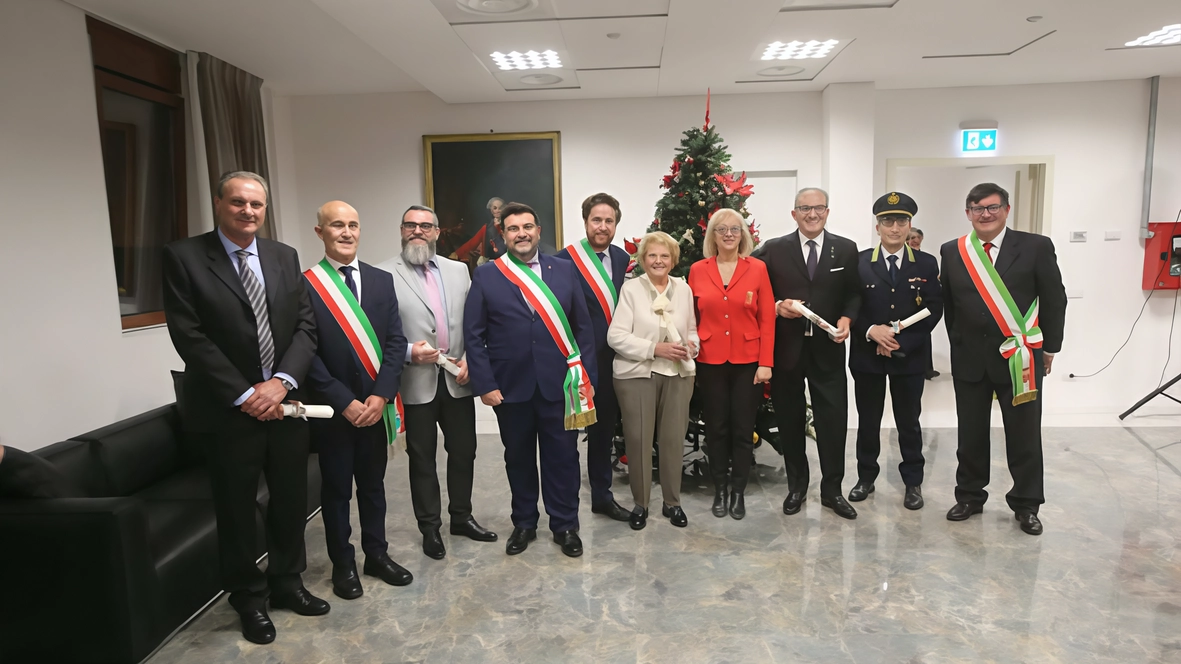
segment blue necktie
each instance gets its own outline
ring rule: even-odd
[[[888,269],[892,285],[897,283],[897,263],[898,257],[893,255],[890,256],[888,256],[889,265]]]
[[[355,299],[359,300],[356,284],[353,278],[352,273],[354,269],[352,266],[343,266],[338,269],[343,273],[345,279],[345,283],[354,296]]]

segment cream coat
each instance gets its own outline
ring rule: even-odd
[[[652,303],[658,294],[645,274],[625,282],[607,336],[608,343],[617,353],[613,366],[613,376],[618,379],[649,378],[653,372],[669,375],[694,376],[695,372],[682,364],[653,356],[657,342],[667,341],[660,326],[660,318],[652,310]],[[670,301],[670,313],[683,343],[691,342],[700,348],[700,341],[697,334],[692,293],[687,283],[681,278],[669,277],[668,289],[665,294]]]

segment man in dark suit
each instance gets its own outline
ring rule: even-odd
[[[863,501],[875,490],[874,483],[879,473],[880,428],[885,402],[887,375],[902,461],[898,468],[905,486],[904,507],[915,511],[923,506],[921,487],[924,472],[923,439],[919,421],[931,332],[942,314],[938,264],[934,256],[907,245],[907,235],[918,204],[905,193],[892,192],[879,198],[873,206],[880,242],[878,246],[862,251],[859,258],[858,273],[862,291],[861,308],[852,329],[849,360],[849,367],[855,382],[855,396],[859,419],[857,438],[858,480],[848,497],[851,502]],[[893,325],[925,309],[929,316],[902,329]]]
[[[513,531],[505,547],[509,555],[521,554],[535,537],[539,516],[537,505],[539,480],[536,458],[540,449],[541,465],[540,485],[554,540],[569,557],[581,556],[584,548],[578,534],[579,468],[576,430],[593,414],[586,402],[593,396],[597,373],[593,328],[579,284],[578,271],[571,261],[538,253],[541,231],[534,211],[527,205],[511,203],[504,208],[502,226],[509,253],[477,268],[464,313],[465,341],[472,391],[496,411],[512,497]],[[578,377],[580,368],[589,379],[570,402],[562,387],[567,379]],[[582,363],[567,362],[576,356],[559,349],[559,340],[568,329]]]
[[[617,521],[629,521],[631,513],[616,502],[611,491],[613,477],[611,459],[614,437],[620,414],[612,379],[615,353],[607,343],[607,331],[630,259],[623,249],[612,244],[621,215],[618,200],[605,193],[598,193],[583,200],[582,209],[586,238],[560,251],[557,256],[575,261],[593,328],[599,380],[595,385],[595,403],[598,421],[587,428],[587,474],[591,490],[592,512],[605,515]]]
[[[1067,300],[1052,241],[1046,237],[1005,228],[1010,207],[1008,193],[996,184],[986,183],[975,186],[967,196],[966,212],[974,232],[941,246],[941,274],[946,326],[949,333],[958,422],[956,503],[947,514],[948,520],[961,521],[983,511],[990,468],[990,418],[993,396],[999,401],[1004,425],[1008,466],[1015,484],[1005,497],[1024,533],[1040,535],[1044,529],[1036,513],[1044,501],[1041,432],[1041,378],[1050,373],[1054,355],[1062,347]],[[1003,300],[995,301],[991,292],[1006,289],[1016,310]]]
[[[185,366],[180,403],[187,430],[206,448],[217,517],[221,576],[231,604],[240,614],[244,637],[259,644],[274,641],[276,631],[265,609],[268,597],[272,608],[288,608],[304,616],[328,613],[328,603],[309,594],[299,577],[307,565],[304,542],[309,444],[307,422],[282,418],[282,402],[302,399],[299,388],[314,358],[317,341],[314,313],[303,283],[296,251],[287,245],[254,237],[265,219],[268,191],[261,175],[236,171],[221,178],[214,201],[218,227],[213,232],[171,243],[163,251],[165,315],[172,341]],[[256,565],[255,501],[261,472],[265,474],[270,494],[265,539],[269,543],[268,569],[264,575]]]
[[[362,572],[399,587],[411,583],[412,574],[389,558],[385,530],[386,501],[384,482],[388,445],[396,434],[395,414],[388,406],[396,402],[406,347],[392,275],[357,259],[360,228],[357,210],[342,201],[331,201],[318,209],[315,232],[324,244],[325,259],[305,273],[306,285],[315,313],[320,342],[308,374],[308,383],[317,399],[333,407],[334,417],[313,422],[311,427],[317,446],[322,477],[322,515],[328,552],[333,565],[332,577],[334,593],[344,599],[356,599],[363,594],[350,537],[349,505],[355,478],[362,549],[366,557]]]
[[[806,500],[809,476],[805,434],[806,418],[805,379],[809,389],[822,474],[821,503],[846,519],[856,519],[856,512],[844,498],[842,488],[848,409],[844,343],[860,308],[860,285],[857,275],[857,248],[855,242],[824,231],[829,211],[827,193],[814,187],[799,190],[792,213],[799,230],[768,241],[751,255],[766,262],[777,305],[775,344],[775,370],[771,383],[771,393],[783,444],[789,489],[783,505],[784,514],[797,514]],[[798,300],[825,321],[836,327],[832,336],[800,315],[791,305]]]

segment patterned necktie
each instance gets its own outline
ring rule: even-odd
[[[352,273],[354,269],[352,266],[341,266],[338,270],[343,274],[346,286],[347,286],[359,303],[359,298],[356,284],[352,276]]]
[[[808,240],[806,244],[809,248],[809,252],[807,260],[807,266],[808,274],[810,279],[814,278],[815,271],[818,261],[817,243],[813,240]]]
[[[444,352],[449,349],[449,335],[446,316],[443,305],[438,283],[429,265],[421,266],[425,285],[425,289],[429,303],[435,318],[436,336],[439,351]]]
[[[995,245],[990,242],[984,242],[983,247],[990,263],[994,262],[992,254],[992,250]]]
[[[269,321],[265,290],[249,265],[248,260],[250,254],[245,248],[234,251],[238,257],[239,269],[239,275],[256,319],[260,356],[260,364],[264,374],[271,371],[274,361],[274,346]]]
[[[889,266],[888,270],[892,285],[897,283],[897,274],[898,270],[897,265],[898,257],[893,255],[888,256]]]

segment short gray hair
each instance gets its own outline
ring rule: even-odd
[[[797,193],[793,205],[798,207],[798,203],[801,196],[813,192],[818,192],[824,196],[825,204],[826,208],[829,204],[829,195],[827,191],[817,187],[807,187],[799,190]]]
[[[220,199],[224,196],[224,187],[227,182],[233,179],[247,179],[256,181],[262,186],[266,199],[266,203],[269,204],[269,187],[266,179],[256,173],[248,171],[232,171],[222,175],[216,187],[216,197]]]
[[[503,208],[505,201],[499,197],[493,197],[489,199],[486,205],[486,209],[491,210],[494,201],[500,201]]]
[[[411,205],[403,214],[400,221],[404,221],[406,214],[412,211],[426,211],[432,214],[433,221],[437,228],[439,224],[437,213],[430,207],[419,205]]]

